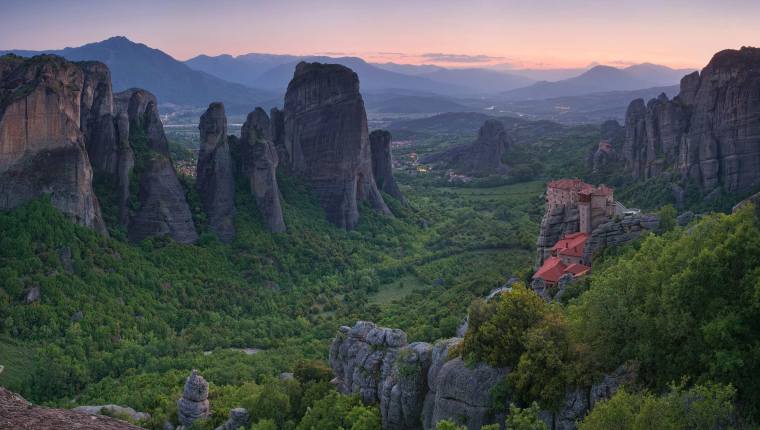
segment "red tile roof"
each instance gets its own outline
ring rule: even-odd
[[[552,256],[546,259],[543,264],[536,272],[533,276],[534,279],[539,278],[550,284],[556,284],[562,276],[569,273],[576,277],[580,277],[590,273],[591,267],[576,263],[567,266],[562,262],[560,258]]]
[[[549,283],[557,283],[560,277],[564,274],[565,266],[559,258],[553,256],[546,259],[543,264],[534,275],[533,278],[540,278]]]
[[[589,233],[573,233],[566,235],[555,244],[551,249],[552,253],[562,256],[582,257],[585,245],[589,237]]]
[[[548,187],[566,190],[581,190],[589,188],[593,188],[593,186],[584,182],[579,179],[561,179],[552,181],[547,184]]]

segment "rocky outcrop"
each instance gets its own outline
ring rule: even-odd
[[[328,220],[340,228],[353,229],[359,220],[358,202],[367,201],[372,208],[388,215],[389,211],[378,190],[373,177],[365,108],[359,89],[359,81],[356,73],[341,65],[300,62],[296,67],[295,72],[286,92],[284,107],[285,145],[289,158],[288,167],[308,183],[326,213]]]
[[[645,233],[651,231],[657,231],[659,227],[659,219],[656,215],[646,214],[641,214],[637,215],[628,215],[619,219],[614,219],[600,225],[593,230],[588,240],[584,249],[583,262],[588,265],[592,264],[593,256],[606,247],[613,246],[620,246],[635,240]]]
[[[503,423],[504,417],[494,413],[491,397],[491,390],[506,378],[509,369],[498,369],[481,362],[472,367],[466,366],[462,359],[449,357],[449,349],[462,341],[458,337],[443,342],[437,345],[434,360],[428,375],[429,392],[426,397],[424,408],[423,423],[423,429],[434,429],[439,421],[449,420],[466,425],[469,430],[479,430],[483,425],[498,422]]]
[[[240,148],[241,160],[241,172],[248,180],[251,191],[256,199],[257,205],[266,224],[270,231],[281,232],[286,230],[280,198],[280,193],[276,176],[276,172],[279,161],[278,153],[272,140],[273,128],[269,118],[262,108],[257,108],[249,114],[241,130]]]
[[[155,236],[168,236],[181,243],[194,243],[198,238],[184,191],[170,158],[167,141],[159,115],[155,96],[145,90],[131,89],[114,95],[117,115],[126,115],[129,120],[129,138],[134,154],[134,172],[139,184],[138,196],[130,196],[130,199],[136,199],[137,207],[129,214],[128,233],[130,239],[136,241]]]
[[[135,422],[148,421],[151,417],[149,413],[139,412],[130,407],[108,404],[109,405],[85,406],[79,406],[72,409],[73,411],[93,415],[100,415],[115,416],[119,417],[124,416]]]
[[[566,234],[574,233],[579,231],[579,212],[577,207],[567,206],[558,206],[554,208],[546,211],[541,221],[539,233],[536,245],[537,249],[537,254],[535,263],[536,267],[540,267],[544,261],[551,253],[551,248]]]
[[[0,428],[5,429],[34,430],[51,430],[70,429],[93,430],[140,430],[141,428],[114,418],[98,415],[91,415],[71,410],[50,408],[33,405],[18,395],[0,386]]]
[[[719,188],[730,193],[746,191],[760,183],[760,99],[756,95],[760,88],[760,49],[744,47],[739,50],[727,50],[717,53],[703,70],[686,76],[681,81],[680,93],[671,101],[664,94],[645,105],[643,99],[633,100],[626,114],[626,135],[623,154],[629,171],[634,178],[647,179],[668,172],[678,173],[683,180],[690,179],[699,184],[705,193]]]
[[[200,138],[200,147],[197,164],[197,173],[196,186],[205,211],[207,215],[210,228],[219,238],[223,242],[230,243],[235,237],[234,218],[235,209],[234,200],[234,188],[233,167],[227,137],[227,121],[223,104],[216,102],[210,104],[205,113],[201,116],[199,124]]]
[[[76,64],[54,56],[40,56],[29,59],[9,55],[0,57],[0,209],[12,209],[30,200],[49,195],[51,203],[62,212],[70,216],[78,223],[105,233],[105,225],[101,216],[99,204],[92,187],[92,170],[86,148],[86,139],[81,122],[83,114],[89,118],[89,111],[83,112],[83,91],[86,74],[84,70]]]
[[[434,346],[423,342],[407,343],[404,331],[379,327],[370,322],[360,321],[351,328],[343,326],[331,344],[329,361],[335,375],[333,382],[341,393],[359,395],[365,404],[379,404],[383,430],[433,430],[441,420],[450,420],[466,426],[470,430],[478,430],[485,424],[499,423],[503,426],[506,417],[504,413],[496,412],[491,395],[492,390],[508,376],[509,369],[498,369],[481,362],[471,367],[450,353],[462,342],[462,337],[438,341]],[[551,429],[574,429],[576,421],[582,418],[598,400],[610,397],[623,384],[632,382],[636,374],[636,366],[622,366],[591,386],[568,389],[563,403],[556,412],[543,411],[541,415]]]
[[[187,379],[184,388],[182,397],[177,401],[178,411],[178,418],[181,428],[189,428],[193,422],[200,418],[207,418],[210,414],[210,410],[208,398],[209,389],[208,384],[202,376],[198,374],[197,370],[193,370],[191,374]]]
[[[369,136],[371,150],[372,170],[376,185],[379,190],[387,193],[398,200],[403,204],[407,203],[399,188],[393,175],[392,166],[393,166],[390,146],[391,140],[391,133],[385,130],[374,130]]]
[[[250,418],[249,412],[244,408],[235,408],[230,411],[228,420],[222,425],[216,428],[215,430],[237,430],[241,428],[247,428]]]
[[[456,146],[438,154],[432,154],[421,161],[425,163],[439,164],[462,173],[477,175],[498,174],[506,173],[507,168],[501,161],[504,154],[513,143],[512,139],[508,134],[502,122],[495,119],[490,119],[485,121],[479,130],[477,139],[472,144]]]
[[[105,172],[112,175],[117,175],[119,164],[119,152],[116,128],[114,120],[113,98],[110,71],[104,64],[97,62],[78,63],[84,72],[84,81],[82,91],[80,121],[84,135],[89,158],[93,168],[97,172]]]

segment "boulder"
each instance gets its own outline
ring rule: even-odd
[[[202,376],[194,369],[191,374],[187,379],[184,388],[182,397],[177,401],[178,409],[178,419],[181,426],[185,428],[189,428],[193,422],[200,418],[207,418],[210,414],[210,409],[208,399],[208,393],[209,389],[208,384]]]
[[[149,413],[139,412],[130,407],[109,404],[106,405],[88,406],[79,406],[72,409],[73,411],[93,415],[101,415],[112,416],[118,418],[124,416],[135,422],[148,421],[151,417]]]
[[[81,126],[82,114],[89,115],[88,107],[83,105],[83,91],[86,73],[80,66],[56,56],[44,55],[26,59],[12,55],[0,56],[0,210],[11,209],[37,198],[48,196],[54,207],[73,218],[78,223],[105,234],[106,230],[100,211],[100,207],[92,186],[92,170],[86,148],[86,138]]]
[[[369,136],[371,150],[372,164],[372,170],[378,190],[385,192],[398,200],[403,204],[407,203],[399,188],[393,175],[391,150],[390,146],[391,140],[391,133],[385,130],[374,130]]]
[[[705,192],[718,188],[730,193],[748,191],[760,182],[760,100],[756,95],[760,87],[760,49],[743,47],[739,50],[725,50],[716,54],[705,68],[684,77],[681,81],[679,94],[670,101],[664,94],[646,104],[640,99],[633,101],[626,114],[626,134],[623,154],[629,172],[634,178],[645,179],[658,176],[666,171],[678,173],[682,180],[693,179]]]
[[[232,241],[235,235],[234,218],[235,209],[234,200],[235,196],[233,172],[233,167],[227,137],[227,121],[223,103],[211,103],[200,119],[199,125],[200,137],[200,147],[197,164],[196,175],[196,187],[208,219],[211,230],[217,235],[222,242],[228,243]]]
[[[247,428],[250,419],[250,415],[248,411],[244,408],[235,408],[230,411],[228,420],[223,424],[214,430],[237,430],[241,428]]]
[[[247,118],[241,129],[240,147],[241,161],[241,172],[248,180],[252,194],[256,197],[257,205],[266,224],[271,232],[281,232],[286,230],[280,198],[280,193],[276,175],[276,171],[279,161],[279,157],[271,138],[272,134],[270,121],[265,111],[257,107]]]
[[[128,214],[128,235],[131,240],[138,241],[151,237],[169,236],[176,241],[182,243],[194,243],[198,238],[183,188],[179,181],[168,150],[168,144],[158,112],[156,97],[143,89],[130,89],[114,96],[117,115],[126,115],[129,120],[129,138],[135,158],[135,172],[139,186],[138,196],[129,196],[138,202],[137,209]]]
[[[358,202],[366,201],[374,209],[386,215],[391,215],[378,190],[373,176],[365,107],[359,88],[359,77],[350,69],[342,65],[300,62],[296,67],[295,72],[286,92],[284,107],[285,147],[290,158],[289,164],[294,173],[306,181],[326,213],[327,219],[340,228],[353,229],[359,220]]]

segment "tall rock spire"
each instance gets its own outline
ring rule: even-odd
[[[208,217],[209,223],[211,228],[223,242],[229,242],[233,240],[235,235],[234,222],[234,188],[233,169],[227,137],[227,121],[223,104],[216,102],[210,104],[205,113],[201,116],[199,125],[200,135],[200,148],[197,166],[197,189]]]
[[[358,202],[367,201],[373,209],[391,215],[378,190],[373,178],[365,107],[359,88],[359,77],[350,69],[342,65],[300,62],[297,66],[285,96],[285,146],[290,157],[290,166],[295,174],[305,179],[312,189],[325,212],[329,221],[341,228],[354,229],[359,219]]]

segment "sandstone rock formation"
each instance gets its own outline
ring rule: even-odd
[[[358,202],[367,201],[372,208],[386,214],[390,213],[378,190],[373,178],[365,108],[359,89],[359,81],[356,73],[341,65],[300,62],[296,67],[294,76],[288,86],[284,102],[285,147],[288,153],[290,169],[308,183],[325,211],[329,221],[341,228],[353,229],[359,220]]]
[[[498,174],[506,173],[507,168],[501,161],[504,154],[512,144],[512,140],[506,131],[502,122],[495,119],[490,119],[485,121],[479,130],[477,139],[472,144],[456,146],[440,153],[426,157],[422,162],[427,163],[440,164],[462,173],[477,175]]]
[[[546,258],[550,256],[552,247],[566,234],[574,233],[579,231],[579,211],[577,207],[567,206],[558,206],[554,208],[546,211],[542,219],[536,246],[537,248],[536,262],[535,263],[536,267],[540,267]]]
[[[250,417],[249,412],[244,408],[235,408],[230,411],[228,420],[222,425],[216,428],[215,430],[237,430],[241,428],[247,428]]]
[[[178,417],[181,428],[189,428],[196,419],[209,417],[210,411],[208,397],[208,393],[209,389],[208,384],[202,376],[198,374],[197,370],[193,370],[191,374],[187,379],[184,388],[182,397],[177,401],[178,409]]]
[[[235,207],[234,202],[234,189],[233,166],[230,154],[230,150],[227,140],[227,121],[223,104],[217,102],[211,103],[200,119],[199,125],[200,137],[200,147],[196,171],[197,177],[196,184],[199,195],[208,219],[211,230],[215,232],[221,241],[228,243],[232,241],[235,235],[234,220]]]
[[[450,356],[450,351],[461,343],[462,337],[442,340],[433,345],[424,342],[406,343],[406,335],[403,331],[379,327],[370,322],[360,321],[351,328],[343,326],[331,344],[329,360],[335,376],[333,382],[340,392],[359,394],[364,404],[380,404],[382,428],[388,430],[434,429],[439,421],[450,420],[464,425],[470,430],[479,430],[484,424],[497,423],[504,424],[505,415],[494,411],[491,396],[491,390],[508,376],[509,369],[497,369],[482,363],[468,367],[460,358]],[[622,366],[591,386],[568,389],[563,403],[556,413],[543,411],[541,415],[551,429],[574,429],[576,421],[583,417],[597,401],[611,396],[622,384],[632,382],[636,372],[635,366]]]
[[[70,429],[93,430],[141,430],[138,427],[117,419],[99,415],[95,416],[70,410],[43,407],[30,404],[20,396],[0,386],[0,428],[5,429],[34,430],[51,430]]]
[[[279,189],[276,176],[276,171],[279,161],[278,153],[272,140],[272,126],[269,118],[262,108],[257,108],[249,114],[241,130],[240,146],[241,168],[242,174],[249,179],[250,188],[256,199],[257,205],[270,231],[277,232],[285,231],[286,227],[284,222]]]
[[[399,188],[393,175],[392,168],[392,159],[390,146],[391,140],[391,133],[385,130],[374,130],[369,136],[371,150],[372,166],[372,170],[376,185],[379,190],[387,193],[397,199],[403,204],[407,203]]]
[[[54,56],[39,56],[27,59],[11,55],[0,57],[0,209],[11,209],[33,199],[47,195],[54,206],[71,217],[78,223],[106,233],[105,225],[101,217],[99,204],[92,187],[92,170],[86,148],[86,138],[81,126],[82,116],[90,117],[87,104],[83,103],[86,74],[84,70],[76,64]]]
[[[667,171],[679,174],[681,178],[694,180],[707,193],[718,188],[728,193],[747,191],[760,182],[760,99],[756,95],[760,87],[760,49],[744,47],[739,50],[727,50],[717,53],[703,70],[686,76],[681,81],[680,94],[670,101],[664,94],[645,105],[643,99],[634,100],[629,106],[626,117],[626,134],[623,154],[629,171],[634,178],[645,179],[657,176]]]
[[[107,404],[108,405],[85,406],[81,406],[73,408],[72,411],[93,415],[122,416],[126,416],[131,420],[137,422],[149,420],[151,417],[149,413],[139,412],[130,407],[120,406],[119,405]]]
[[[131,89],[114,95],[117,116],[124,115],[129,119],[129,138],[134,154],[134,170],[139,182],[138,196],[130,196],[139,202],[138,208],[129,215],[128,234],[131,240],[139,241],[149,237],[167,235],[181,243],[193,243],[198,239],[190,210],[185,197],[185,192],[178,179],[169,155],[168,144],[159,115],[155,96],[145,90]]]
[[[650,231],[656,231],[659,227],[659,219],[656,215],[646,214],[641,214],[637,215],[628,215],[620,219],[614,219],[600,225],[593,230],[586,244],[582,260],[585,264],[590,265],[594,256],[605,247],[614,246],[620,246],[637,239],[643,234]]]

